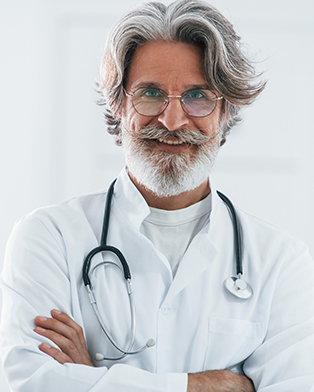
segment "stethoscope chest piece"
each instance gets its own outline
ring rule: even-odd
[[[224,281],[224,284],[226,288],[230,293],[239,298],[244,299],[248,299],[252,297],[253,293],[251,286],[242,279],[239,277],[230,277]]]

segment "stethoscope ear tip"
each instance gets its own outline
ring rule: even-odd
[[[146,346],[149,347],[147,348],[155,346],[156,344],[155,340],[152,338],[151,338],[146,342]]]
[[[100,361],[104,360],[104,356],[101,354],[100,353],[96,353],[94,358],[95,358],[96,361]]]
[[[106,359],[114,360],[123,358],[125,354],[126,355],[131,354],[136,354],[143,351],[148,348],[155,346],[156,344],[155,340],[152,338],[150,338],[146,343],[146,345],[139,349],[135,351],[125,351],[119,350],[124,353],[124,355],[118,358],[108,358],[104,357],[104,355],[100,353],[96,353],[94,357],[95,361],[100,362],[98,361],[102,361]]]

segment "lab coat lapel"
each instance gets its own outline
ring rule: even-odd
[[[217,264],[224,259],[224,244],[228,241],[233,241],[229,238],[230,228],[232,229],[230,219],[228,212],[223,203],[218,197],[215,189],[212,188],[213,195],[212,202],[212,211],[210,217],[210,221],[194,239],[190,245],[187,251],[182,259],[176,275],[167,295],[167,299],[169,300],[175,296],[209,268],[218,268]]]
[[[214,244],[209,237],[207,233],[199,233],[190,246],[183,258],[167,295],[168,301],[176,295],[210,267],[217,259],[219,253]]]

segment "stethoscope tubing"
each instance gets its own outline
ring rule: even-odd
[[[128,355],[136,354],[144,350],[147,347],[145,346],[133,351],[130,351],[133,346],[135,338],[136,325],[135,312],[135,308],[133,292],[130,286],[128,288],[128,293],[130,305],[131,313],[131,337],[129,345],[127,349],[122,349],[109,334],[106,329],[104,322],[100,314],[95,297],[89,285],[86,285],[89,294],[92,306],[96,316],[103,331],[110,342],[118,351],[122,353],[122,355],[118,357],[105,357],[102,359],[111,360],[119,360],[123,358]],[[113,263],[109,264],[117,265]],[[131,285],[131,282],[128,284]]]
[[[136,328],[135,309],[134,299],[131,280],[131,273],[127,262],[121,251],[115,247],[107,245],[107,240],[112,199],[116,180],[114,180],[109,187],[106,199],[102,231],[101,236],[100,245],[89,252],[84,261],[82,272],[83,280],[88,292],[93,310],[103,331],[110,342],[122,355],[115,357],[105,357],[97,353],[101,358],[96,360],[118,360],[123,358],[127,355],[131,355],[139,353],[143,351],[147,348],[155,345],[154,339],[149,339],[145,346],[132,350],[135,339]],[[89,277],[89,273],[92,259],[97,254],[102,252],[110,252],[116,255],[122,267],[124,276],[126,282],[129,299],[131,315],[131,335],[130,342],[127,349],[122,349],[108,333],[99,311],[93,291],[91,282]],[[234,235],[234,243],[236,259],[236,268],[238,278],[232,277],[225,280],[225,286],[229,292],[239,298],[246,299],[250,298],[253,294],[252,288],[240,278],[243,274],[242,259],[242,249],[241,228],[232,202],[221,192],[217,191],[218,196],[220,197],[227,207],[232,219]],[[108,264],[113,264],[119,268],[118,264],[109,261],[98,264],[93,270],[95,270],[99,265]]]
[[[132,349],[135,339],[136,326],[135,309],[134,297],[132,288],[131,275],[127,261],[121,251],[115,247],[107,245],[107,240],[110,216],[112,199],[116,180],[114,180],[109,187],[106,199],[102,231],[100,245],[89,252],[84,261],[82,273],[84,283],[87,289],[92,307],[100,325],[103,331],[110,342],[122,355],[117,357],[104,357],[100,360],[119,360],[123,358],[127,355],[132,355],[137,354],[143,351],[148,347],[147,344],[133,351]],[[131,335],[130,342],[127,349],[122,349],[109,334],[106,329],[104,322],[99,311],[95,297],[93,293],[92,286],[89,276],[89,273],[92,259],[97,254],[103,252],[110,252],[116,255],[123,269],[124,276],[126,283],[130,306],[131,318]],[[116,263],[110,262],[104,262],[97,265],[108,264],[112,264],[119,267]]]
[[[131,279],[131,275],[129,267],[127,262],[124,256],[120,250],[115,247],[107,245],[107,240],[112,200],[116,178],[109,187],[106,199],[104,216],[103,223],[100,245],[89,252],[85,259],[83,267],[83,279],[85,286],[89,285],[91,288],[91,283],[89,277],[89,273],[91,261],[94,256],[98,253],[107,251],[115,254],[119,259],[121,263],[123,268],[124,276],[126,280]]]
[[[242,246],[241,231],[239,222],[233,204],[228,197],[223,194],[219,191],[217,191],[218,196],[219,196],[228,208],[229,211],[232,217],[232,221],[234,233],[234,243],[236,259],[236,270],[238,276],[243,275],[242,254]]]
[[[85,259],[83,269],[83,279],[85,286],[89,285],[91,288],[91,283],[89,277],[89,273],[91,261],[94,256],[99,253],[104,252],[110,252],[115,254],[119,259],[123,268],[124,276],[126,280],[131,279],[131,275],[129,267],[124,256],[120,250],[112,246],[106,245],[100,245],[89,252]]]

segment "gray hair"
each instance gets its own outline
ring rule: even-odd
[[[123,88],[126,81],[129,67],[137,47],[147,42],[156,41],[180,42],[200,46],[203,50],[203,64],[205,77],[210,86],[224,97],[223,104],[224,121],[221,125],[223,134],[222,145],[230,129],[242,119],[238,114],[241,107],[252,103],[264,88],[266,83],[261,81],[252,64],[242,50],[239,36],[235,32],[232,25],[217,9],[202,1],[196,0],[178,0],[168,6],[158,2],[150,2],[142,4],[125,15],[114,27],[107,41],[101,65],[101,81],[98,86],[98,90],[101,95],[98,103],[105,106],[105,120],[109,133],[114,136],[117,144],[121,145],[121,115],[124,96]]]

